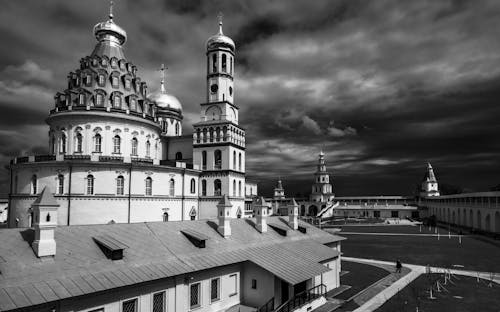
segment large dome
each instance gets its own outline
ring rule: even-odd
[[[215,49],[221,47],[226,47],[230,49],[230,50],[234,52],[235,48],[235,44],[233,40],[229,37],[224,35],[222,29],[222,21],[219,21],[219,32],[216,34],[212,36],[207,40],[206,45],[207,50],[210,50]]]
[[[168,94],[165,92],[160,91],[158,92],[153,94],[150,98],[159,108],[170,109],[179,110],[177,111],[182,111],[182,106],[180,102],[175,96]]]

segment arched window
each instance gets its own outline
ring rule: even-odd
[[[233,180],[233,196],[236,196],[237,195],[236,188],[236,180]]]
[[[31,193],[33,194],[37,194],[37,175],[33,175],[31,179]]]
[[[179,123],[176,123],[175,126],[175,134],[176,136],[180,135],[180,127]]]
[[[163,215],[163,222],[168,222],[169,220],[169,214],[166,212],[164,212]]]
[[[212,72],[217,72],[217,56],[214,52],[214,54],[212,54]]]
[[[145,195],[149,195],[148,196],[152,195],[152,179],[151,177],[147,177],[145,181]]]
[[[222,165],[222,155],[220,150],[215,150],[214,153],[214,169],[219,170],[221,169]]]
[[[213,142],[214,138],[214,132],[213,128],[210,128],[209,130],[210,142]]]
[[[242,155],[243,154],[239,153],[238,165],[238,169],[239,171],[243,171],[242,166]]]
[[[51,154],[55,154],[56,150],[56,140],[54,136],[52,134],[51,138],[50,142],[51,142],[50,148],[51,150]]]
[[[204,143],[207,142],[207,130],[205,127],[203,130],[203,141]]]
[[[200,129],[197,129],[197,134],[196,139],[197,143],[200,143],[201,139],[201,133]]]
[[[138,150],[138,142],[137,138],[134,137],[131,142],[131,155],[133,156],[137,156]]]
[[[113,98],[113,107],[116,108],[121,108],[121,97],[119,95],[115,95]]]
[[[238,183],[238,196],[242,197],[240,196],[242,196],[241,190],[242,192],[242,184],[240,180]]]
[[[149,158],[150,158],[151,146],[150,141],[149,143],[149,139],[146,143],[146,157]]]
[[[94,193],[94,179],[93,175],[89,174],[87,177],[87,195],[93,195]]]
[[[192,178],[190,184],[190,190],[192,194],[196,193],[196,183],[194,178]]]
[[[117,177],[116,182],[116,194],[119,195],[124,195],[124,177],[120,175],[120,176]]]
[[[206,151],[202,151],[202,170],[206,170],[207,168],[207,153]]]
[[[100,134],[98,132],[94,137],[94,152],[100,153],[101,152],[102,142],[102,138]]]
[[[103,74],[99,74],[98,79],[98,85],[102,87],[105,86],[105,78]]]
[[[219,142],[221,139],[221,131],[220,127],[217,127],[215,130],[216,141]]]
[[[223,73],[227,72],[227,59],[226,54],[223,54],[222,57],[222,72],[225,72]]]
[[[170,196],[174,196],[175,194],[175,180],[173,178],[170,180],[169,187],[169,194]]]
[[[96,93],[96,106],[102,107],[103,105],[103,95],[98,93],[97,95]]]
[[[61,134],[60,145],[60,153],[62,153],[62,154],[66,153],[66,143],[67,141],[66,134],[64,133]]]
[[[61,195],[64,194],[64,176],[61,174],[58,175],[57,194]]]
[[[234,58],[230,57],[230,73],[232,76],[233,72],[233,59]]]
[[[214,181],[214,196],[221,196],[221,180],[217,179],[215,180]]]
[[[85,95],[82,93],[80,93],[79,96],[79,105],[85,105]]]
[[[118,154],[122,153],[121,152],[121,139],[119,135],[115,135],[113,139],[113,153]]]
[[[233,169],[236,170],[236,161],[237,163],[236,151],[233,151]]]
[[[202,189],[201,196],[207,196],[207,184],[206,180],[203,179],[201,182],[202,182]]]
[[[227,141],[228,137],[227,136],[227,128],[225,125],[223,128],[223,140],[226,141]]]
[[[119,80],[117,76],[113,76],[112,79],[112,87],[117,88],[118,88],[119,84]]]
[[[83,138],[81,133],[77,133],[76,135],[75,146],[75,151],[76,153],[80,153],[82,152]]]
[[[196,208],[193,206],[189,214],[190,216],[190,220],[196,220]]]
[[[183,156],[181,152],[176,152],[175,157],[176,160],[182,160],[183,158]]]

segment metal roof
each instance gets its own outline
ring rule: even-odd
[[[56,227],[57,255],[51,260],[42,260],[36,257],[30,245],[33,240],[34,233],[33,229],[0,229],[0,253],[5,261],[0,263],[0,311],[9,310],[93,293],[105,290],[179,275],[230,264],[250,261],[289,283],[295,284],[329,270],[319,263],[338,256],[338,251],[322,245],[342,240],[339,236],[332,235],[303,222],[299,224],[307,229],[307,235],[297,231],[289,230],[286,238],[273,231],[263,233],[257,232],[251,219],[231,219],[232,235],[224,239],[216,230],[217,222],[209,220],[79,226]],[[115,238],[128,248],[123,251],[124,258],[119,261],[109,261],[92,238],[101,236]],[[181,231],[195,232],[201,236],[207,236],[206,248],[200,249],[193,245]],[[285,220],[272,217],[269,222],[286,224]]]

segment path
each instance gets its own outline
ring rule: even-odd
[[[426,273],[427,267],[425,266],[408,264],[404,264],[404,267],[408,268],[412,271],[396,281],[378,293],[353,312],[363,312],[374,311],[398,292],[422,274]],[[438,267],[430,267],[431,273],[439,273],[447,271],[453,274],[466,276],[477,277],[484,279],[490,280],[492,274],[488,272],[467,271],[465,270],[449,269]],[[394,266],[393,262],[369,259],[346,257],[342,257],[342,260],[374,265],[389,265]],[[500,285],[500,273],[494,273],[492,281]]]
[[[388,233],[368,232],[347,232],[339,231],[341,232],[337,232],[334,234],[341,235],[345,234],[364,235],[371,235],[392,236],[415,236],[442,237],[444,238],[449,237],[467,237],[467,235],[447,234],[424,234],[404,233]]]

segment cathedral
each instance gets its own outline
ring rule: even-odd
[[[234,100],[235,44],[231,38],[223,34],[223,24],[220,18],[218,32],[206,41],[206,99],[200,106],[200,120],[193,125],[193,134],[184,135],[182,131],[183,109],[180,101],[166,90],[163,65],[159,92],[149,94],[147,83],[141,79],[139,67],[126,58],[123,47],[127,39],[127,32],[114,22],[112,8],[108,20],[95,25],[93,32],[97,42],[91,54],[80,59],[78,68],[67,75],[67,88],[55,94],[55,103],[47,118],[49,154],[18,157],[11,161],[10,168],[9,227],[27,227],[33,224],[33,212],[30,207],[44,188],[49,189],[59,204],[57,224],[64,225],[121,223],[155,221],[190,220],[213,218],[217,215],[217,204],[223,195],[228,195],[232,205],[228,212],[233,219],[245,215],[245,192],[248,188],[256,195],[256,185],[245,185],[245,131],[239,124],[239,109]]]

